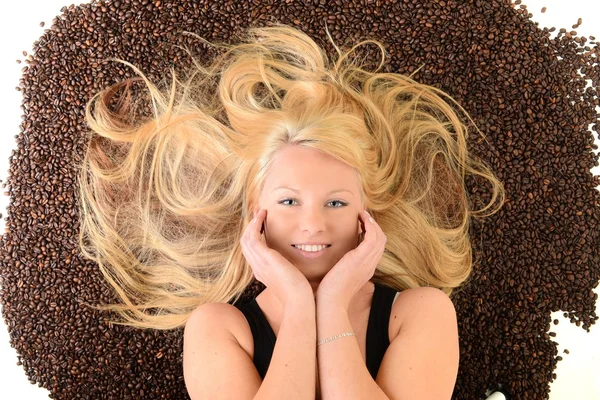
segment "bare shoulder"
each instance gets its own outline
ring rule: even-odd
[[[454,306],[449,296],[437,288],[423,287],[402,291],[395,304],[396,311],[404,316],[401,330],[390,344],[384,356],[376,380],[379,387],[391,398],[450,399],[456,382],[460,358],[458,328]]]
[[[252,333],[249,325],[244,315],[237,307],[227,303],[214,303],[206,303],[199,306],[193,311],[189,319],[193,320],[201,319],[206,323],[223,329],[225,333],[231,335],[246,352],[252,358],[254,348]]]
[[[448,295],[439,289],[431,287],[420,287],[404,290],[399,292],[398,296],[392,307],[391,316],[398,321],[396,335],[401,331],[403,326],[406,327],[413,321],[419,317],[436,317],[443,313],[455,313],[454,305]]]

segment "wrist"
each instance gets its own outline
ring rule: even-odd
[[[332,324],[333,321],[339,321],[340,319],[349,318],[348,309],[338,304],[325,304],[319,305],[317,304],[315,311],[316,316],[317,326],[324,327]],[[319,333],[325,335],[330,334],[332,335],[340,332],[322,332],[318,329]],[[323,337],[319,337],[319,339],[323,339]]]
[[[283,305],[284,309],[294,309],[294,310],[311,308],[314,309],[316,304],[316,300],[311,288],[310,289],[310,285],[307,290],[299,290],[292,296],[288,299],[285,305]]]
[[[344,302],[337,299],[330,298],[323,296],[316,295],[315,301],[315,305],[318,310],[323,313],[326,312],[338,313],[343,312],[347,312],[350,306]]]

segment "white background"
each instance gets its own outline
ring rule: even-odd
[[[45,29],[49,29],[53,18],[60,14],[60,9],[71,4],[66,0],[23,0],[18,2],[10,1],[3,5],[3,11],[0,15],[0,48],[2,56],[0,63],[0,111],[3,130],[0,140],[0,179],[5,183],[9,167],[8,157],[16,146],[14,136],[20,133],[19,127],[21,120],[21,92],[15,90],[25,63],[17,64],[16,59],[24,60],[23,51],[31,52],[33,42],[41,36]],[[557,380],[551,383],[550,400],[564,400],[579,399],[583,400],[600,399],[600,333],[599,324],[593,325],[589,333],[564,318],[561,311],[552,314],[552,318],[560,321],[559,325],[551,324],[551,331],[558,333],[554,340],[559,343],[559,353],[563,358],[556,367]],[[579,36],[595,36],[600,40],[600,27],[595,20],[600,13],[600,2],[593,0],[525,0],[529,10],[533,15],[532,20],[539,23],[539,27],[556,27],[555,35],[561,27],[570,31],[580,16],[584,23],[576,30]],[[21,400],[48,399],[49,391],[29,383],[23,368],[16,365],[17,359],[16,351],[10,345],[7,327],[2,319],[0,323],[0,396],[5,399],[19,398]],[[6,218],[6,210],[9,200],[8,196],[0,195],[0,211]],[[0,219],[0,231],[5,232],[5,222]],[[595,175],[600,175],[600,169],[596,167],[592,170]],[[540,9],[547,6],[547,11],[542,14]],[[41,21],[45,21],[45,27],[38,26]],[[565,348],[569,349],[570,354],[562,353]],[[0,192],[8,191],[4,187]],[[596,144],[600,145],[596,136]]]

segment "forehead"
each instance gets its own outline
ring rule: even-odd
[[[294,185],[344,186],[353,187],[358,184],[358,179],[355,169],[316,149],[295,146],[289,146],[280,150],[276,153],[270,170],[266,177],[265,187],[277,185]]]

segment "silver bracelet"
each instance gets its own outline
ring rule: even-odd
[[[353,332],[346,332],[323,340],[317,343],[317,346],[321,345],[330,341],[341,338],[341,337],[350,336],[355,336],[357,335]]]

